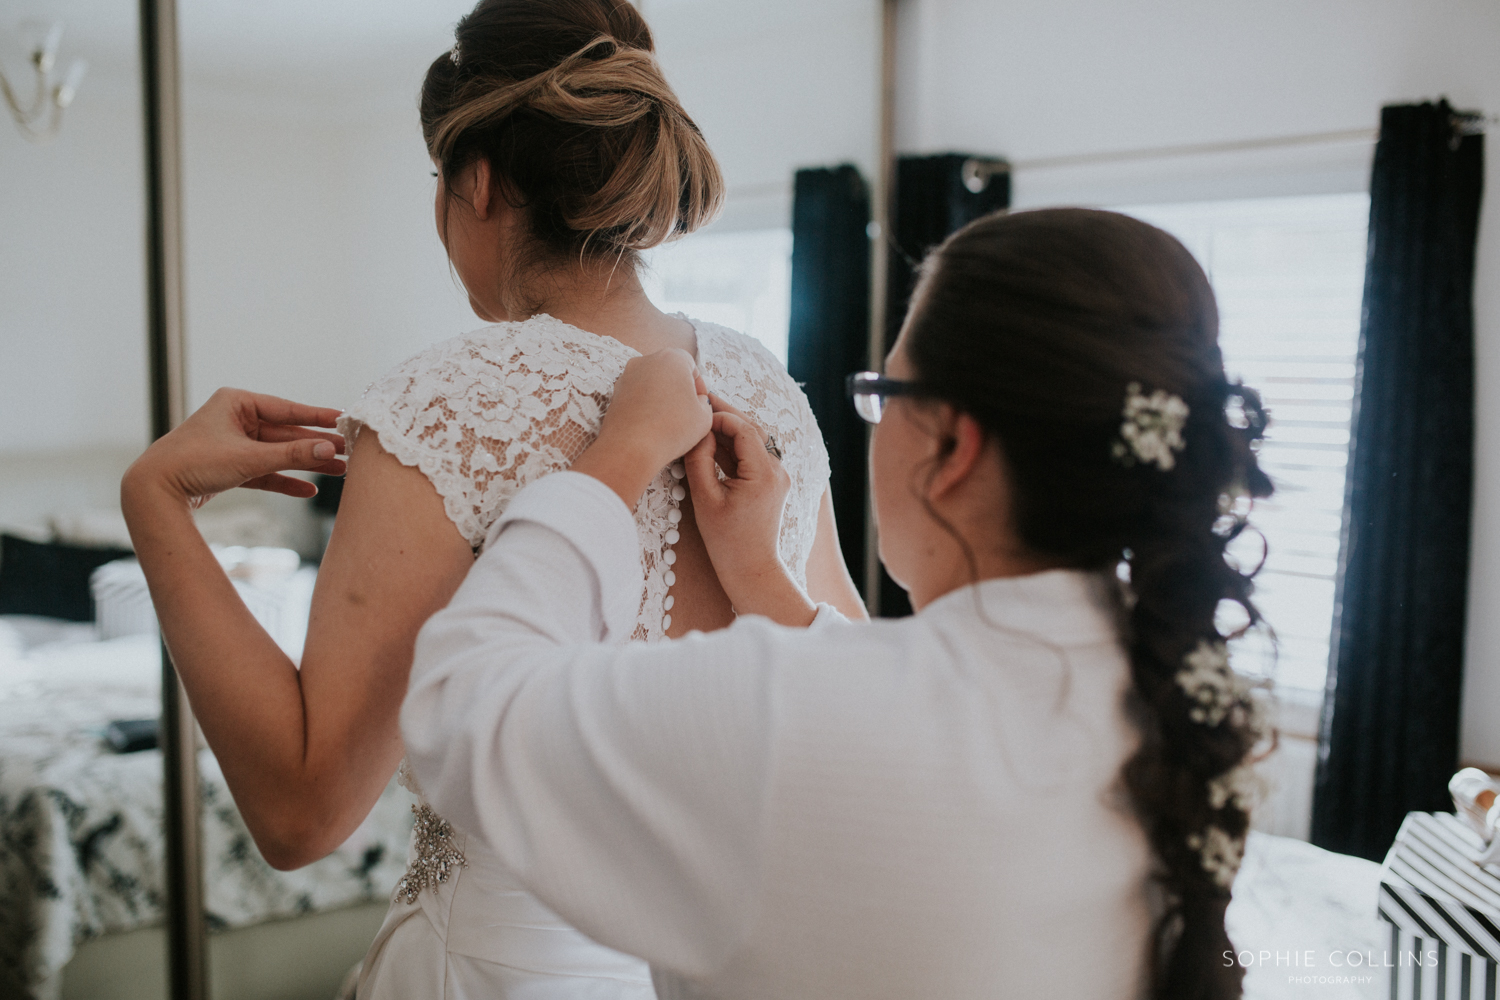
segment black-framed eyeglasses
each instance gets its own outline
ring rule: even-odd
[[[860,417],[869,424],[878,424],[883,416],[889,398],[902,395],[916,395],[920,391],[916,382],[892,379],[872,371],[852,373],[846,379],[846,392]]]

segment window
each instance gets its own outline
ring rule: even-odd
[[[787,357],[790,302],[792,236],[789,228],[716,233],[711,231],[695,234],[645,253],[642,283],[650,299],[665,312],[681,312],[693,318],[724,325],[760,340],[785,365]]]
[[[1341,195],[1126,207],[1119,209],[1173,233],[1193,252],[1213,282],[1221,315],[1221,341],[1227,372],[1259,390],[1273,419],[1259,458],[1276,486],[1276,496],[1257,503],[1250,523],[1265,536],[1268,558],[1258,579],[1255,600],[1277,636],[1280,656],[1272,663],[1270,645],[1261,638],[1246,638],[1235,651],[1237,669],[1247,673],[1272,673],[1278,686],[1322,691],[1326,675],[1334,598],[1334,584],[1344,512],[1344,489],[1366,252],[1368,197],[1362,193]],[[1243,559],[1259,560],[1259,539],[1251,539],[1239,552]]]

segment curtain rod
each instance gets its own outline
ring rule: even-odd
[[[1248,140],[1155,147],[1132,150],[1077,154],[1012,161],[996,158],[974,158],[965,165],[965,183],[974,191],[982,190],[991,176],[1007,172],[1237,152],[1311,145],[1358,143],[1372,143],[1378,139],[1379,129],[1367,128]],[[763,182],[730,186],[726,193],[729,200],[785,197],[791,193],[792,185],[786,182]]]
[[[1379,128],[1363,128],[1224,142],[1187,144],[1129,150],[1079,154],[1011,161],[1007,167],[1012,171],[1043,169],[1094,164],[1219,154],[1314,145],[1373,143],[1379,139]],[[1487,125],[1500,124],[1500,115],[1489,115],[1476,111],[1455,111],[1452,124],[1463,134],[1484,134]],[[993,166],[989,172],[998,172]]]
[[[965,181],[975,190],[980,190],[990,177],[998,173],[1122,162],[1161,159],[1319,145],[1373,143],[1379,139],[1379,128],[1365,128],[1299,134],[1287,136],[1209,143],[1186,144],[1128,150],[1078,154],[1010,161],[1004,159],[976,158],[966,165]],[[730,186],[726,193],[729,200],[787,197],[792,193],[790,182],[761,182]],[[1488,125],[1500,125],[1500,116],[1474,111],[1456,111],[1453,125],[1464,134],[1484,134]]]
[[[1317,145],[1372,143],[1379,138],[1379,129],[1363,128],[1224,142],[1186,144],[1129,150],[1078,154],[1013,161],[1008,165],[1012,171],[1041,169],[1127,161],[1159,159]]]
[[[974,158],[971,171],[987,181],[989,176],[1004,172],[1202,155],[1313,145],[1373,142],[1378,139],[1379,129],[1367,128],[1304,134],[1279,137],[1211,143],[1187,144],[1129,150],[1077,154],[1010,161],[997,158]],[[729,199],[751,199],[790,195],[793,186],[786,182],[763,182],[730,186],[726,192]]]

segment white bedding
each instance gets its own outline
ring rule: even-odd
[[[101,733],[111,719],[155,717],[159,712],[160,651],[154,634],[91,642],[91,626],[53,627],[49,636],[38,622],[0,619],[0,996],[54,996],[61,970],[83,939],[158,923],[162,917],[161,755],[153,750],[118,756],[102,744]],[[334,854],[297,872],[276,872],[261,859],[233,803],[213,755],[205,750],[200,756],[208,911],[211,927],[239,927],[274,918],[387,898],[405,866],[412,796],[391,784],[362,828]]]
[[[1298,840],[1251,832],[1225,923],[1246,969],[1245,1000],[1369,1000],[1384,999],[1390,970],[1384,967],[1386,951],[1390,949],[1390,925],[1378,921],[1376,910],[1381,867],[1367,860],[1329,852]]]

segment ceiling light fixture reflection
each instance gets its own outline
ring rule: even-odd
[[[56,135],[60,128],[63,112],[73,101],[87,68],[87,62],[81,59],[73,60],[64,79],[54,80],[53,71],[64,28],[62,21],[46,25],[30,22],[22,25],[22,35],[30,41],[28,55],[36,78],[34,94],[29,102],[22,102],[8,78],[0,70],[0,91],[23,135],[31,141],[42,142]]]

